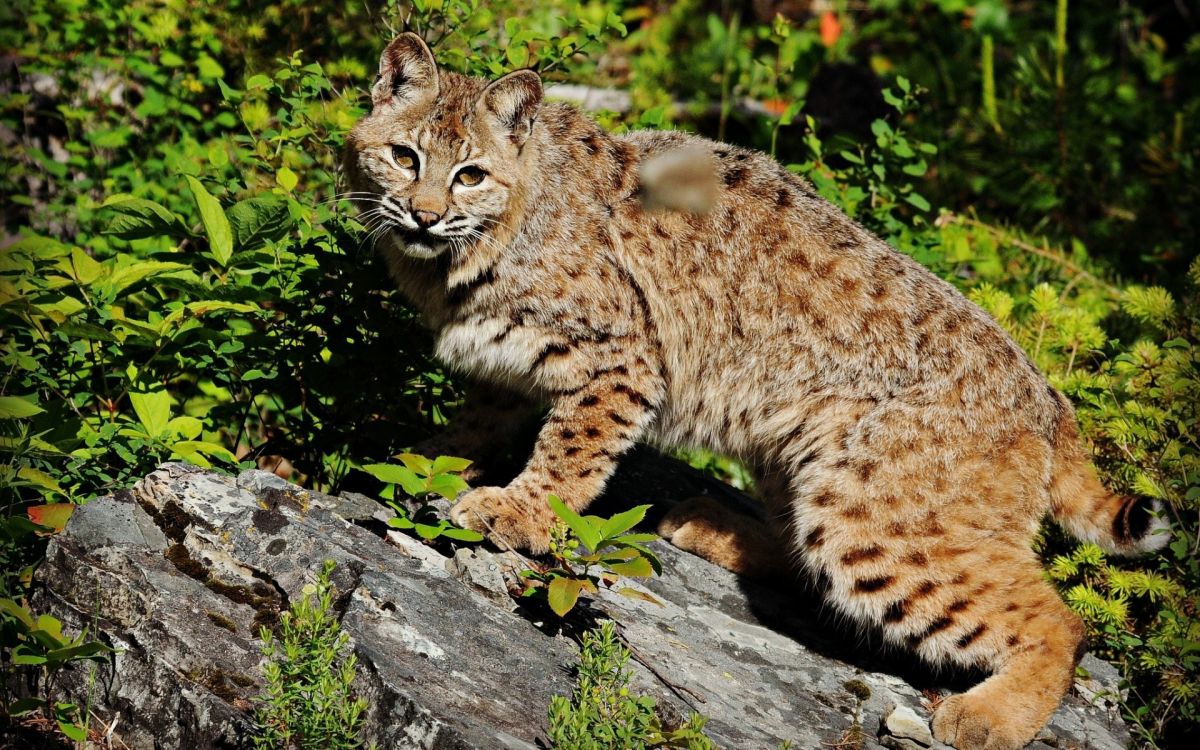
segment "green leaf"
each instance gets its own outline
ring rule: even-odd
[[[621,538],[609,541],[611,544],[622,547],[628,547],[637,550],[642,556],[648,560],[657,575],[661,575],[662,571],[661,562],[654,552],[640,544],[621,541],[630,537],[621,537]]]
[[[639,551],[631,547],[623,547],[607,551],[597,558],[602,562],[609,563],[615,563],[625,561],[640,555]]]
[[[625,535],[610,539],[611,542],[634,543],[639,543],[656,541],[662,538],[658,534],[646,532],[647,533],[638,533]]]
[[[648,577],[654,574],[654,570],[649,560],[641,555],[625,562],[621,562],[612,564],[606,564],[606,568],[611,571],[620,575],[636,577]]]
[[[189,233],[187,228],[179,217],[155,201],[123,195],[113,195],[103,203],[101,207],[113,209],[116,213],[103,233],[129,240],[162,236],[186,237]]]
[[[97,640],[60,649],[51,650],[47,655],[50,661],[65,662],[76,660],[100,660],[116,650]]]
[[[415,523],[415,530],[419,536],[427,540],[432,540],[440,536],[442,531],[439,527],[421,523]]]
[[[647,505],[640,505],[613,516],[602,524],[600,532],[603,539],[610,539],[630,529],[641,521],[651,506]]]
[[[21,397],[13,396],[0,396],[0,419],[28,418],[44,412],[44,410],[31,401]]]
[[[417,454],[409,453],[402,453],[396,457],[407,467],[414,472],[424,477],[427,477],[434,473],[432,468],[433,464],[429,459]]]
[[[47,473],[32,467],[26,466],[20,468],[17,473],[18,477],[27,481],[43,489],[64,496],[68,495],[57,482],[56,480]]]
[[[34,653],[20,646],[13,650],[12,663],[16,665],[36,666],[44,664],[48,661],[44,656]]]
[[[442,535],[454,540],[466,542],[479,542],[484,539],[484,535],[476,531],[452,526],[448,526],[442,530]]]
[[[525,67],[528,57],[529,48],[522,44],[520,45],[510,43],[505,52],[509,63],[515,68]]]
[[[268,193],[238,202],[228,209],[227,215],[234,233],[235,247],[240,251],[252,250],[286,235],[293,223],[286,201],[272,193]]]
[[[170,395],[165,390],[152,393],[129,393],[130,400],[136,414],[142,426],[150,437],[157,437],[166,430],[170,416],[172,400]]]
[[[547,592],[547,600],[551,608],[558,616],[563,617],[575,606],[587,580],[581,579],[558,577],[550,582]]]
[[[414,528],[416,524],[406,516],[398,515],[387,520],[388,525],[394,528],[405,530],[409,530]]]
[[[199,77],[204,80],[210,80],[222,78],[225,74],[223,67],[215,60],[211,56],[202,53],[196,58],[197,72]]]
[[[457,475],[451,474],[437,474],[428,481],[428,487],[429,491],[433,492],[451,501],[458,497],[458,495],[470,488],[467,482]]]
[[[419,477],[409,468],[392,464],[369,464],[362,467],[362,469],[381,481],[393,484],[398,484],[409,495],[419,495],[426,491],[425,481]]]
[[[8,707],[8,713],[12,716],[18,716],[30,713],[40,709],[46,705],[46,700],[39,698],[22,698],[14,701]]]
[[[431,474],[438,474],[448,472],[461,472],[467,469],[473,462],[468,459],[459,458],[447,456],[438,456],[433,463],[431,469]]]
[[[180,416],[172,419],[166,424],[166,429],[170,431],[173,435],[180,436],[186,440],[194,440],[201,432],[203,428],[203,423],[200,419],[189,416]]]
[[[87,735],[86,727],[72,722],[68,720],[58,720],[57,723],[59,730],[70,739],[76,742],[82,742],[86,739]]]
[[[623,587],[619,589],[615,589],[616,593],[626,597],[642,600],[659,606],[663,606],[662,602],[648,593],[628,587]]]
[[[30,630],[34,627],[34,619],[27,609],[11,599],[4,598],[0,598],[0,613],[5,614],[17,620]]]
[[[141,261],[130,265],[115,269],[105,283],[112,294],[116,294],[138,282],[148,277],[187,269],[187,265],[178,263],[157,261]]]
[[[187,174],[186,179],[200,213],[202,223],[206,233],[213,258],[223,267],[227,265],[233,253],[233,232],[229,221],[216,198],[211,195],[199,180]]]
[[[221,460],[227,463],[236,463],[236,459],[232,453],[222,445],[208,441],[182,440],[171,443],[171,449],[185,459],[204,467],[209,466],[208,462],[200,458],[200,456],[210,456]]]
[[[550,495],[547,501],[553,511],[576,535],[589,550],[595,551],[602,539],[599,529],[590,522],[580,516],[567,506],[556,495]]]
[[[289,168],[285,166],[279,169],[276,174],[276,181],[285,191],[290,192],[298,185],[298,176]]]
[[[72,248],[69,258],[66,262],[66,269],[70,276],[81,284],[88,285],[103,275],[104,266],[79,248]]]
[[[75,504],[67,502],[31,506],[26,509],[26,513],[33,522],[43,527],[59,532],[64,528],[76,508]]]
[[[91,323],[80,321],[68,321],[57,328],[58,332],[70,338],[86,340],[116,342],[117,338],[107,329]]]
[[[930,203],[922,195],[915,193],[911,193],[905,196],[905,200],[910,204],[922,211],[929,211],[931,207]]]

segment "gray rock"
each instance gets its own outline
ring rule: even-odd
[[[904,746],[912,744],[925,748],[930,747],[934,743],[928,720],[920,716],[911,708],[905,705],[897,705],[885,714],[881,722],[880,734],[907,741]]]
[[[552,695],[571,693],[576,643],[503,595],[526,562],[509,553],[436,547],[388,530],[379,507],[363,496],[338,498],[302,490],[261,471],[230,477],[168,463],[132,488],[79,507],[65,530],[51,541],[35,607],[52,612],[73,629],[85,627],[122,651],[90,681],[86,669],[69,671],[63,689],[106,721],[119,714],[117,733],[132,748],[243,747],[253,730],[252,699],[262,689],[259,629],[272,625],[326,558],[336,560],[337,610],[362,667],[355,688],[369,701],[364,733],[381,748],[531,748],[545,742],[546,708]],[[626,583],[660,600],[661,606],[606,590],[584,613],[613,618],[634,652],[635,687],[656,697],[668,722],[698,710],[710,717],[708,732],[723,748],[819,748],[856,733],[865,748],[882,747],[867,729],[898,713],[921,724],[927,721],[919,688],[935,687],[935,679],[912,662],[888,661],[879,649],[864,648],[857,630],[814,614],[814,601],[792,580],[773,585],[749,583],[670,546],[654,544],[666,567],[662,578]],[[1112,704],[1071,695],[1047,727],[1059,747],[1117,750],[1130,739]],[[631,499],[678,500],[704,491],[746,500],[662,459],[634,458],[614,482],[614,494]],[[1116,695],[1115,672],[1092,665],[1090,696]],[[880,738],[911,741],[916,729]]]
[[[511,610],[516,608],[503,574],[501,562],[493,555],[484,551],[468,548],[459,548],[446,562],[447,570],[454,576],[482,593],[499,606]]]

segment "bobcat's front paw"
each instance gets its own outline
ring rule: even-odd
[[[545,502],[540,506],[532,499],[519,496],[506,488],[492,487],[482,487],[473,490],[462,496],[450,511],[452,520],[457,524],[484,534],[500,546],[529,551],[533,554],[542,554],[549,549],[550,534],[555,518]]]
[[[960,750],[1020,750],[1030,741],[1038,728],[1021,719],[1021,712],[1009,706],[1002,700],[989,700],[986,693],[976,692],[978,688],[965,694],[955,695],[944,700],[935,711],[932,724],[933,734],[935,738]]]

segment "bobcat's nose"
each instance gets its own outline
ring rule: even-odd
[[[433,211],[421,210],[416,210],[411,213],[413,220],[423,229],[427,229],[438,221],[442,215]]]

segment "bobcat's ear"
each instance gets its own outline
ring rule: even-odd
[[[543,99],[542,81],[537,73],[531,70],[519,70],[508,74],[490,83],[481,96],[477,107],[497,125],[518,147],[522,146],[531,133],[533,124]]]
[[[436,62],[429,48],[421,37],[411,32],[406,32],[394,39],[381,54],[379,72],[372,89],[373,105],[377,107],[388,102],[407,105],[434,98],[438,92],[438,71]]]

